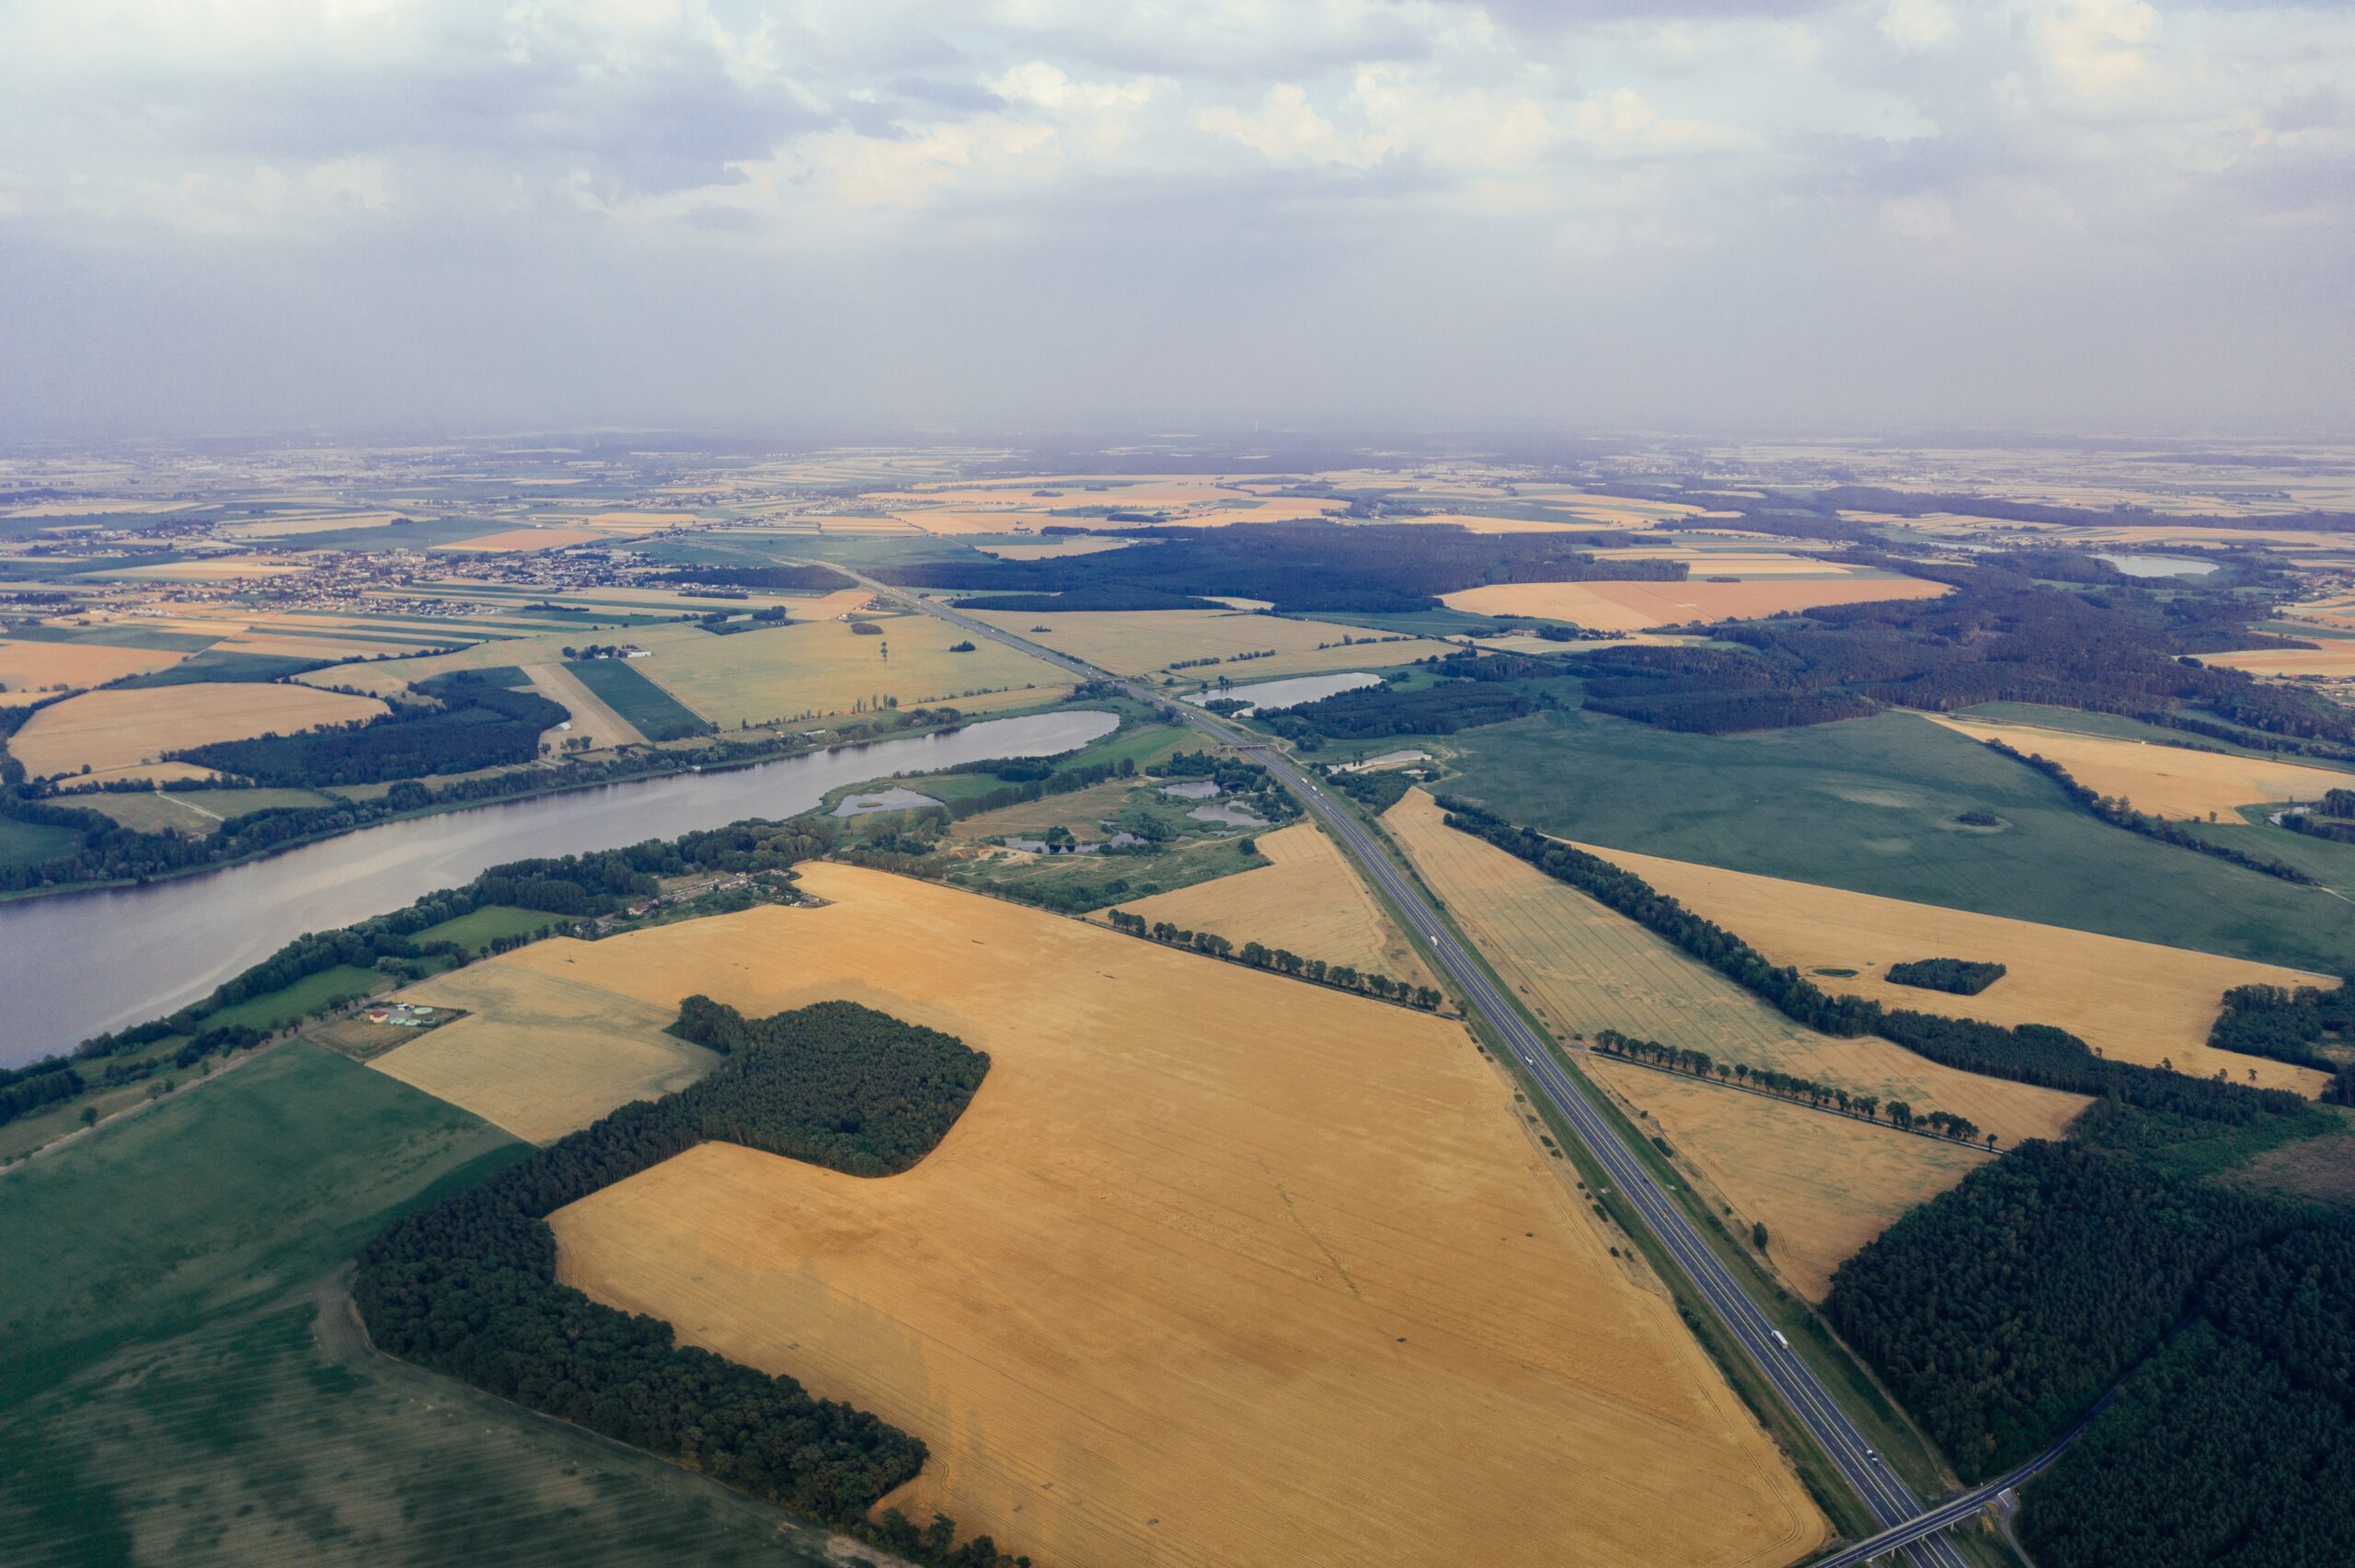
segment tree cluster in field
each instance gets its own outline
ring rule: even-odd
[[[2280,825],[2299,833],[2342,842],[2355,842],[2355,789],[2330,789],[2310,811],[2282,813],[2279,818]]]
[[[1419,661],[1439,678],[1438,683],[1414,690],[1393,682],[1349,691],[1259,716],[1260,722],[1305,750],[1315,750],[1324,738],[1360,739],[1396,735],[1447,734],[1523,716],[1558,700],[1533,682],[1565,673],[1546,661],[1513,656],[1459,653]]]
[[[1406,794],[1415,782],[1396,769],[1372,771],[1344,771],[1328,775],[1331,784],[1377,812],[1385,811]]]
[[[1198,752],[1179,751],[1152,767],[1157,776],[1171,778],[1207,778],[1216,784],[1223,795],[1235,798],[1271,822],[1288,821],[1300,815],[1302,807],[1287,789],[1265,767],[1235,756],[1205,749]]]
[[[548,1214],[707,1140],[723,1140],[866,1177],[904,1171],[936,1145],[979,1088],[989,1060],[953,1037],[849,1002],[825,1002],[755,1021],[699,997],[682,1007],[681,1032],[726,1057],[706,1079],[657,1100],[634,1102],[426,1211],[396,1221],[362,1249],[351,1290],[375,1345],[389,1353],[688,1467],[834,1528],[867,1534],[867,1510],[919,1471],[926,1454],[921,1441],[844,1403],[813,1399],[799,1384],[677,1343],[669,1322],[605,1307],[556,1280],[557,1250]],[[983,1537],[946,1560],[987,1568],[1000,1558]],[[921,1550],[930,1544],[903,1519],[883,1532],[895,1548]]]
[[[1960,995],[1977,995],[2008,973],[2003,963],[1939,957],[1899,962],[1889,967],[1885,977],[1890,982]]]
[[[2119,1099],[2140,1106],[2234,1124],[2293,1113],[2305,1102],[2289,1091],[2262,1090],[2105,1059],[2072,1033],[2032,1023],[2010,1027],[1886,1007],[1870,999],[1829,994],[1789,966],[1775,966],[1745,941],[1656,890],[1640,877],[1603,859],[1527,830],[1453,795],[1441,797],[1447,825],[1503,849],[1651,930],[1809,1028],[1841,1037],[1877,1034],[1941,1064],[2045,1087]]]
[[[1826,1108],[1876,1121],[1885,1114],[1890,1126],[1905,1131],[1923,1131],[1969,1144],[1982,1139],[1982,1131],[1967,1117],[1939,1110],[1918,1111],[1910,1103],[1858,1093],[1772,1069],[1717,1060],[1708,1052],[1670,1046],[1604,1028],[1594,1036],[1593,1047],[1604,1053],[1652,1064],[1694,1076],[1752,1088],[1819,1109]],[[1985,1148],[1996,1147],[1996,1134],[1983,1134]]]
[[[2341,755],[2355,746],[2355,717],[2320,694],[2185,657],[2238,647],[2286,646],[2249,626],[2270,612],[2270,597],[2181,584],[2154,589],[2122,578],[2078,591],[2034,580],[2031,562],[2002,555],[1970,567],[1852,553],[1842,558],[1947,583],[1956,590],[1939,599],[1872,601],[1713,628],[1714,636],[1737,647],[1613,647],[1581,656],[1587,706],[1672,730],[1717,733],[1809,724],[1867,714],[1885,703],[1942,713],[1995,700],[2033,703],[2111,713],[2234,741]]]
[[[635,644],[589,644],[575,646],[566,646],[559,650],[566,660],[580,661],[623,659],[638,649]],[[725,620],[724,612],[719,619]]]
[[[1083,790],[1117,779],[1135,777],[1137,770],[1132,758],[1120,759],[1059,769],[1023,763],[994,764],[987,769],[1002,777],[1017,777],[1021,780],[976,795],[949,802],[948,815],[959,819],[1011,806]]]
[[[2135,810],[2127,799],[2104,796],[2079,783],[2060,764],[2039,754],[2024,754],[1997,738],[1987,737],[1982,742],[1991,750],[2020,762],[2051,778],[2070,799],[2105,822],[2157,841],[2199,853],[2291,882],[2312,885],[2315,878],[2280,860],[2260,857],[2204,839],[2174,822]]]
[[[277,787],[313,787],[384,782],[530,761],[537,758],[540,734],[569,717],[563,706],[530,691],[516,691],[477,679],[469,671],[454,671],[416,687],[431,704],[406,704],[362,723],[282,736],[219,742],[168,753],[167,758],[237,773]]]
[[[1243,598],[1269,601],[1279,612],[1408,612],[1435,608],[1439,595],[1491,583],[1571,580],[1683,580],[1686,571],[1681,561],[1600,559],[1590,552],[1630,542],[1621,534],[1479,534],[1448,524],[1344,524],[1312,521],[1115,531],[1140,541],[1126,547],[1080,555],[1020,562],[985,557],[878,567],[872,575],[891,584],[974,592],[1051,596],[1145,592],[1200,600]],[[975,607],[1045,610],[1086,607],[1083,600],[1026,598],[973,601]]]
[[[2293,1568],[2355,1562],[2355,1230],[2343,1219],[2314,1225],[2234,1253],[2206,1281],[2190,1321],[2125,1386],[2073,1448],[2026,1488],[2018,1526],[2024,1543],[2047,1568]]]
[[[786,606],[773,605],[759,609],[741,618],[726,610],[713,611],[698,618],[695,624],[704,631],[716,635],[728,635],[783,625],[789,622]]]
[[[737,567],[686,565],[659,574],[649,581],[665,584],[695,585],[742,590],[798,591],[832,591],[857,587],[856,580],[831,567],[821,566]]]
[[[2269,1058],[2328,1072],[2336,1072],[2348,1063],[2344,1050],[2337,1058],[2318,1048],[2325,1043],[2355,1047],[2355,982],[2344,980],[2335,988],[2301,987],[2292,989],[2259,984],[2236,987],[2224,992],[2223,1011],[2211,1027],[2209,1044],[2215,1048]]]
[[[1427,1010],[1435,1010],[1444,997],[1436,988],[1397,980],[1387,975],[1299,956],[1282,948],[1272,948],[1254,940],[1238,946],[1228,939],[1212,933],[1181,928],[1167,921],[1148,922],[1143,917],[1115,908],[1105,916],[1113,928],[1137,936],[1348,990],[1355,990]]]
[[[1982,1481],[2026,1460],[2065,1432],[2120,1375],[2153,1350],[2181,1315],[2197,1282],[2232,1251],[2280,1231],[2287,1212],[2253,1197],[2173,1178],[2132,1159],[2074,1144],[2030,1140],[1903,1217],[1837,1270],[1822,1310],[1835,1329],[1866,1358],[1968,1481]]]

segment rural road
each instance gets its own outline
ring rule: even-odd
[[[1427,894],[1402,872],[1365,827],[1285,754],[1213,717],[1072,658],[1004,633],[936,601],[859,577],[862,587],[1042,658],[1086,681],[1112,681],[1143,701],[1177,707],[1194,727],[1268,768],[1291,788],[1408,921],[1414,933],[1478,1016],[1502,1039],[1596,1162],[1634,1207],[1741,1350],[1773,1386],[1883,1528],[1880,1533],[1826,1560],[1818,1568],[1901,1553],[1905,1561],[1945,1568],[1969,1568],[1959,1548],[1941,1533],[1947,1525],[1970,1518],[1999,1491],[2056,1457],[2074,1432],[2021,1471],[1988,1487],[1926,1507],[1891,1471],[1874,1458],[1866,1438],[1809,1367],[1782,1343],[1772,1324],[1620,1136],[1576,1084],[1546,1038],[1499,989],[1486,967],[1458,943]]]

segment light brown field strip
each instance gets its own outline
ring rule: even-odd
[[[726,1145],[706,1145],[558,1211],[559,1276],[603,1301],[668,1318],[684,1339],[792,1376],[910,1429],[931,1447],[923,1475],[887,1501],[921,1518],[936,1509],[1051,1568],[1102,1564],[1549,1562],[1575,1538],[1582,1564],[1784,1564],[1822,1539],[1823,1523],[1774,1448],[1655,1290],[1629,1274],[1459,1026],[941,887],[823,863],[801,868],[823,909],[764,909],[605,940],[535,944],[508,960],[549,975],[581,974],[663,1008],[699,990],[754,1014],[842,997],[958,1035],[993,1058],[987,1080],[941,1146],[910,1173],[867,1181]]]
[[[1149,922],[1169,921],[1185,929],[1212,932],[1238,944],[1256,940],[1272,948],[1287,948],[1304,956],[1382,973],[1413,985],[1430,985],[1432,978],[1411,944],[1329,838],[1312,823],[1303,822],[1256,838],[1258,850],[1276,864],[1120,905]]]
[[[2028,1137],[2058,1137],[2087,1098],[1942,1067],[1879,1037],[1837,1038],[1803,1030],[1741,989],[1635,923],[1493,845],[1445,827],[1436,803],[1421,790],[1412,790],[1383,818],[1418,869],[1506,978],[1557,1031],[1588,1035],[1607,1028],[1876,1095],[1964,1116],[2010,1145]]]
[[[2077,782],[2103,795],[2128,798],[2136,808],[2161,817],[2244,825],[2236,807],[2284,801],[2315,802],[2329,789],[2355,789],[2355,772],[2339,770],[2027,726],[1941,715],[1923,715],[1974,739],[1995,739],[2025,754],[2040,755],[2064,768]]]
[[[377,700],[283,683],[202,683],[88,692],[35,714],[7,744],[34,777],[75,772],[86,764],[96,771],[128,768],[175,750],[272,733],[287,734],[327,724],[370,718],[387,711]]]
[[[2068,1029],[2110,1058],[2209,1077],[2222,1070],[2233,1081],[2318,1093],[2326,1075],[2281,1062],[2211,1049],[2205,1043],[2226,989],[2242,984],[2331,985],[2329,978],[2214,955],[1769,877],[1582,844],[1740,936],[1777,963],[1797,966],[1825,990],[1868,997],[1886,1005],[2006,1024],[2039,1023]],[[1977,996],[1963,996],[1890,983],[1881,978],[1890,963],[1930,956],[2005,963],[2010,972]],[[1821,974],[1826,968],[1855,968],[1855,977]]]
[[[1938,597],[1951,590],[1946,585],[1908,578],[1797,579],[1781,578],[1728,583],[1700,581],[1697,569],[1695,578],[1679,582],[1614,581],[1498,584],[1442,595],[1448,607],[1480,614],[1519,614],[1563,620],[1597,630],[1637,631],[1657,626],[1765,616],[1828,605]]]
[[[1624,1101],[1648,1114],[1676,1154],[1693,1162],[1735,1212],[1729,1228],[1746,1232],[1753,1221],[1769,1227],[1768,1254],[1780,1276],[1810,1299],[1821,1299],[1838,1265],[1911,1208],[1950,1187],[1990,1157],[1961,1147],[1633,1064],[1591,1056],[1591,1071]]]

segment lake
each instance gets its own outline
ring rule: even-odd
[[[1210,701],[1233,700],[1252,703],[1254,711],[1275,711],[1322,699],[1348,691],[1380,684],[1380,677],[1365,672],[1344,672],[1281,679],[1200,692],[1184,700],[1198,706]]]
[[[139,887],[51,896],[0,906],[0,1065],[17,1065],[99,1033],[157,1017],[192,1001],[304,933],[328,930],[403,907],[426,893],[464,884],[494,864],[603,850],[752,818],[785,818],[818,806],[829,790],[884,776],[985,760],[1053,755],[1088,743],[1118,727],[1115,714],[1079,710],[976,723],[950,733],[838,749],[730,770],[615,784],[382,824],[238,866]]]
[[[2218,568],[2215,562],[2193,558],[2145,554],[2097,554],[2095,557],[2112,566],[2124,575],[2136,578],[2154,578],[2208,575]]]

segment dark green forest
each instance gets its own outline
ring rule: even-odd
[[[2000,963],[1944,958],[1931,958],[1890,964],[1884,976],[1890,982],[1960,995],[1977,995],[2007,973],[2006,967]]]
[[[511,690],[471,671],[453,671],[414,687],[433,704],[402,705],[364,724],[212,744],[168,754],[172,758],[247,777],[268,786],[313,787],[386,782],[530,761],[538,758],[540,734],[569,717],[565,707],[529,690]]]

